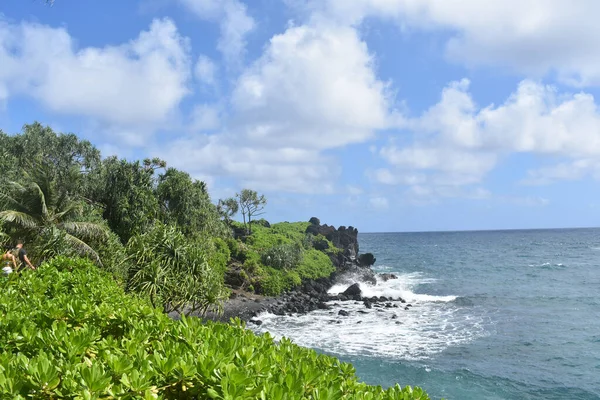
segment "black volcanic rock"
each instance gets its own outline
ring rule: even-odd
[[[378,275],[384,282],[390,280],[394,279],[398,279],[398,278],[395,274],[387,273],[383,273]]]
[[[376,259],[372,253],[364,253],[366,254],[362,254],[358,257],[358,261],[361,267],[369,267],[375,264],[376,260]]]
[[[346,296],[351,297],[360,296],[362,292],[358,283],[355,283],[346,289],[342,294]]]

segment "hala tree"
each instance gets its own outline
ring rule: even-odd
[[[191,242],[175,227],[157,223],[153,227],[143,234],[134,236],[127,245],[128,259],[131,263],[129,288],[136,291],[147,295],[154,306],[161,306],[166,313],[174,311],[186,313],[198,312],[202,315],[212,307],[221,308],[221,303],[227,296],[227,291],[224,286],[222,272],[209,264],[207,255],[197,243]]]
[[[249,189],[244,189],[239,193],[235,195],[239,204],[239,208],[243,216],[244,225],[248,234],[252,233],[251,229],[251,225],[252,217],[264,214],[263,210],[265,206],[267,201],[264,195],[259,196],[257,192]],[[247,218],[247,224],[246,221],[246,216]]]

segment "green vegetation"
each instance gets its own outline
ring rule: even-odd
[[[269,295],[277,295],[298,285],[305,279],[315,279],[329,276],[335,269],[330,259],[326,253],[314,249],[312,235],[305,234],[306,228],[311,224],[302,222],[291,223],[287,222],[277,223],[267,228],[254,221],[252,235],[246,238],[245,243],[232,243],[232,256],[243,263],[245,274],[249,283],[256,291]],[[327,244],[327,251],[335,252],[333,244],[322,237]],[[233,223],[239,229],[244,229],[240,223]]]
[[[295,345],[285,339],[277,343],[268,335],[255,336],[238,321],[233,325],[205,323],[195,317],[174,321],[143,299],[126,294],[107,273],[101,271],[88,261],[57,258],[39,268],[36,272],[0,279],[0,371],[0,394],[16,399],[36,398],[41,399],[280,399],[429,399],[422,389],[396,386],[386,390],[358,382],[353,367],[338,360]]]
[[[206,323],[186,316],[193,312],[203,316],[208,310],[220,311],[229,293],[225,277],[237,277],[238,287],[274,296],[301,284],[303,280],[329,276],[335,269],[328,255],[341,251],[324,237],[305,233],[310,223],[270,223],[252,218],[263,213],[266,202],[264,196],[245,188],[238,197],[212,202],[205,184],[182,171],[169,167],[160,158],[132,161],[110,157],[102,159],[98,149],[73,134],[58,134],[36,123],[24,126],[22,134],[0,136],[0,245],[23,240],[33,264],[43,266],[34,272],[0,276],[0,388],[0,393],[13,394],[13,398],[95,399],[104,398],[336,399],[371,398],[400,399],[427,398],[418,390],[394,388],[387,391],[358,383],[350,366],[283,341],[276,345],[269,336],[258,337],[240,327]],[[166,313],[174,311],[183,315],[181,323],[171,320]],[[244,224],[232,220],[239,209],[243,214]]]
[[[166,311],[204,312],[211,307],[219,309],[221,301],[226,298],[225,277],[229,269],[240,269],[241,287],[264,294],[277,295],[300,284],[302,280],[328,276],[334,269],[327,255],[316,250],[316,240],[321,244],[318,250],[328,252],[340,251],[323,238],[314,238],[304,233],[309,223],[279,223],[272,226],[265,220],[255,220],[256,216],[263,214],[267,199],[253,190],[245,189],[232,198],[212,202],[204,182],[195,180],[187,173],[167,166],[166,162],[158,158],[135,161],[120,160],[116,157],[101,158],[100,152],[92,145],[72,134],[57,134],[47,127],[36,123],[24,126],[22,134],[9,136],[0,131],[0,166],[6,169],[0,177],[0,244],[23,239],[35,265],[56,256],[85,256],[106,270],[112,272],[127,290],[141,293]],[[232,220],[239,210],[243,218],[244,224]]]

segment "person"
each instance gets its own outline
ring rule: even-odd
[[[10,246],[5,246],[5,253],[1,255],[2,265],[2,270],[5,275],[8,275],[14,271],[17,267],[16,259],[12,252],[11,253],[12,247]]]
[[[27,256],[27,253],[23,246],[23,241],[19,240],[16,247],[18,250],[18,257],[21,263],[21,268],[20,266],[19,271],[24,268],[24,265],[28,266],[33,270],[37,269],[32,264]]]

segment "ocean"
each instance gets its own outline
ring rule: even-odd
[[[259,332],[268,331],[277,338],[286,336],[298,344],[335,356],[354,365],[361,380],[386,387],[394,384],[420,386],[426,390],[432,399],[579,399],[583,400],[600,399],[600,229],[548,230],[359,234],[360,252],[373,252],[377,259],[373,270],[395,274],[399,277],[373,286],[362,283],[363,295],[402,297],[413,306],[405,310],[406,304],[395,302],[398,307],[366,309],[362,303],[338,302],[331,311],[321,310],[301,316],[260,315],[263,325],[251,328]],[[348,285],[340,285],[332,287],[331,293],[343,291]],[[345,317],[337,315],[342,308],[351,314]]]

